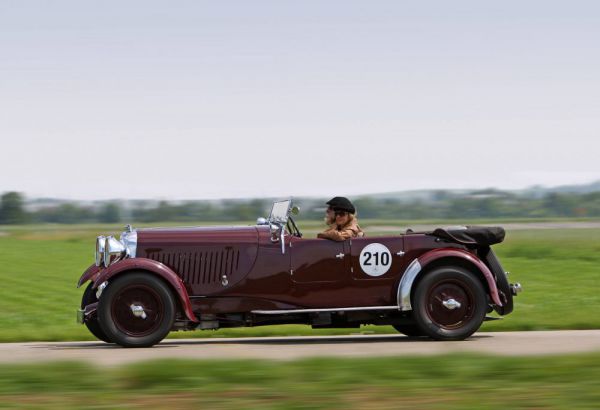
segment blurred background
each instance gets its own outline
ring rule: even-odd
[[[301,211],[297,222],[308,237],[323,229],[324,202],[337,194],[355,201],[361,226],[370,235],[395,235],[407,229],[462,224],[501,225],[507,229],[507,241],[495,247],[512,282],[521,282],[526,290],[516,299],[515,312],[504,320],[484,323],[482,331],[600,329],[598,281],[600,261],[600,53],[599,4],[591,1],[478,2],[242,1],[218,2],[196,1],[13,1],[0,1],[0,342],[76,341],[94,338],[73,320],[83,292],[74,285],[93,260],[95,236],[120,232],[127,222],[135,226],[249,224],[268,214],[272,200],[293,196]],[[108,370],[73,363],[17,365],[0,364],[0,395],[7,407],[85,408],[94,406],[187,408],[192,406],[260,408],[534,408],[598,407],[599,354],[546,358],[459,357],[383,358],[369,360],[323,359],[284,363],[235,361],[150,363]],[[348,329],[312,329],[302,326],[271,327],[171,334],[170,338],[350,334]],[[393,328],[366,326],[359,334],[393,333]],[[92,387],[102,393],[92,400],[84,393]]]
[[[559,218],[600,218],[600,181],[590,184],[549,188],[537,187],[515,191],[506,191],[495,189],[465,190],[427,190],[361,195],[352,198],[358,211],[356,215],[363,219],[404,220],[523,220],[540,221]],[[268,216],[274,198],[225,199],[217,200],[96,200],[77,201],[54,198],[29,198],[18,192],[5,192],[0,198],[0,223],[9,225],[38,223],[57,224],[180,222],[192,223],[199,222],[255,221],[258,216]],[[331,197],[294,197],[294,202],[302,206],[302,213],[297,219],[306,223],[323,219],[326,201]]]

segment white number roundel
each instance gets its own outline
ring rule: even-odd
[[[377,277],[385,274],[391,266],[392,260],[391,253],[387,247],[380,243],[371,243],[364,248],[361,252],[359,258],[361,269],[369,276]]]

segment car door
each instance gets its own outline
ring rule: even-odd
[[[350,249],[349,241],[339,242],[326,239],[312,239],[292,238],[291,245],[289,249],[291,254],[291,268],[292,280],[297,283],[336,282],[348,279],[349,265],[347,254],[349,253]]]
[[[403,272],[407,264],[404,255],[404,247],[403,238],[399,236],[390,236],[386,237],[378,237],[356,238],[351,241],[351,272],[353,280],[362,281],[394,281],[398,276],[400,272]]]

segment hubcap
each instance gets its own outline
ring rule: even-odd
[[[152,288],[143,284],[133,284],[123,288],[113,299],[111,309],[112,318],[117,328],[122,332],[133,337],[142,337],[150,334],[160,327],[162,321],[164,316],[164,307],[162,299],[158,293]]]
[[[443,306],[450,310],[453,310],[461,307],[461,303],[452,298],[451,298],[444,300],[442,303]]]
[[[449,280],[443,280],[432,285],[427,296],[427,314],[434,324],[439,327],[450,330],[460,328],[464,326],[473,318],[475,298],[472,290],[469,285],[460,280],[454,279]]]
[[[130,307],[132,312],[135,317],[139,317],[146,320],[147,316],[144,310],[143,306],[139,305],[135,305],[133,303]]]

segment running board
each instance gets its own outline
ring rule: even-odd
[[[492,321],[505,319],[502,317],[496,317],[486,316],[484,320],[485,321]]]
[[[321,308],[299,309],[277,310],[254,310],[250,312],[254,314],[275,315],[280,314],[303,313],[335,312],[350,311],[384,310],[400,310],[397,304],[392,306],[374,306],[356,307],[334,308]]]

